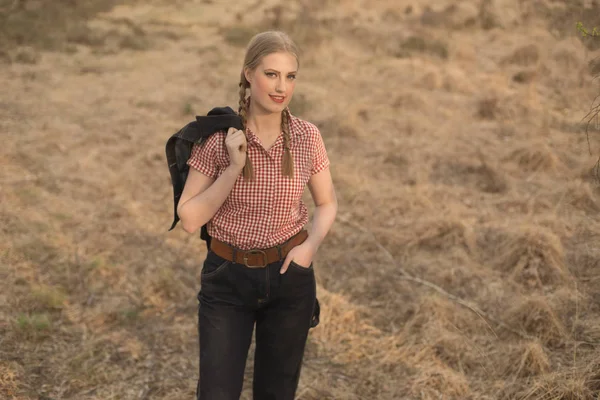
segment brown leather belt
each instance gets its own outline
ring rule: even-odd
[[[233,262],[243,264],[250,268],[263,268],[268,264],[279,261],[285,258],[289,251],[294,247],[304,242],[308,236],[308,232],[303,228],[301,231],[282,244],[265,249],[258,249],[242,250],[232,246],[211,236],[211,243],[210,247],[213,252],[221,257]]]

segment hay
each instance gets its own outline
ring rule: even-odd
[[[575,182],[577,181],[568,183],[565,191],[568,196],[567,202],[573,207],[586,213],[596,215],[600,210],[600,198],[590,186],[589,182]]]
[[[412,380],[411,394],[422,400],[436,400],[441,398],[448,399],[464,399],[472,395],[470,387],[466,376],[438,363],[433,363],[429,362],[428,364],[420,363],[419,368],[419,372],[416,377]]]
[[[543,172],[555,171],[560,163],[556,154],[544,143],[532,143],[513,150],[505,160],[509,160],[515,162],[523,171],[530,172],[545,171]]]
[[[425,110],[427,108],[427,104],[426,100],[422,95],[420,91],[409,90],[404,88],[395,98],[392,104],[392,106],[400,111],[404,110],[411,111]]]
[[[572,73],[586,68],[586,52],[585,47],[581,42],[581,41],[573,37],[569,37],[559,42],[553,47],[551,55],[552,62],[551,65],[556,69],[564,73]]]
[[[594,156],[584,163],[578,170],[576,169],[573,174],[575,179],[580,179],[591,184],[595,189],[596,193],[600,194],[600,176],[598,173],[597,165],[593,165],[598,161]],[[577,126],[580,128],[580,125]]]
[[[569,242],[569,249],[566,256],[566,260],[573,275],[576,276],[579,282],[590,282],[592,285],[600,281],[600,248],[593,245],[600,240],[600,233],[588,224],[578,226],[577,231],[572,236]]]
[[[434,163],[429,178],[432,183],[439,183],[450,186],[456,185],[475,189],[487,193],[503,193],[507,191],[509,187],[509,181],[503,171],[498,167],[488,162],[483,155],[479,155],[479,162],[475,163],[470,160],[447,160],[441,159]]]
[[[15,1],[3,2],[5,6],[0,9],[0,49],[9,49],[21,44],[25,44],[33,48],[47,50],[67,50],[69,44],[77,34],[86,28],[86,22],[101,13],[111,9],[118,2],[112,0],[106,1],[93,0],[82,2],[47,2]],[[13,3],[9,8],[7,3]]]
[[[563,368],[556,372],[540,376],[537,380],[528,385],[527,389],[522,390],[516,398],[524,400],[544,399],[561,400],[589,400],[598,399],[600,394],[600,351],[597,351],[589,357],[579,360],[576,365],[569,368]]]
[[[509,278],[529,287],[542,287],[546,285],[565,283],[571,278],[564,262],[564,250],[560,239],[553,233],[545,228],[537,226],[524,226],[508,229],[490,229],[479,236],[479,248],[484,262],[498,270],[508,274]]]
[[[332,357],[332,362],[349,363],[357,362],[371,357],[374,352],[381,351],[380,347],[377,343],[377,338],[381,337],[382,332],[371,325],[361,315],[361,310],[365,314],[361,308],[350,303],[342,296],[328,292],[323,289],[319,289],[319,300],[322,305],[320,319],[327,322],[311,333],[314,339],[335,348],[335,353]]]
[[[495,119],[498,113],[498,98],[494,96],[488,96],[480,99],[478,103],[478,109],[477,114],[480,118],[484,119],[488,119],[490,120]]]
[[[554,309],[552,309],[548,301],[545,297],[534,295],[518,302],[508,309],[505,313],[504,320],[508,322],[511,326],[519,327],[527,333],[536,337],[545,345],[555,347],[563,345],[568,337],[568,333]]]
[[[476,247],[472,226],[458,218],[447,217],[449,218],[438,217],[430,219],[420,220],[412,224],[412,229],[408,229],[404,230],[405,236],[405,244],[406,249],[416,248],[428,251],[444,251],[454,247],[460,247],[472,254]]]
[[[551,366],[549,358],[541,343],[537,341],[533,341],[511,347],[507,357],[502,360],[507,363],[504,366],[504,374],[510,376],[515,376],[521,378],[525,378],[538,375],[543,374],[549,371]]]
[[[444,25],[455,29],[469,28],[473,26],[477,23],[480,10],[479,10],[475,4],[462,2],[458,3],[452,3],[444,10],[446,14],[446,20],[444,21]]]
[[[502,11],[498,10],[497,4],[492,0],[481,0],[478,19],[481,25],[481,28],[485,30],[502,27],[503,23],[500,16],[502,13]]]
[[[549,400],[593,400],[597,394],[589,390],[586,386],[585,379],[579,378],[574,378],[557,374],[552,374],[535,383],[530,389],[519,394],[516,398],[524,400],[548,399]]]
[[[16,393],[21,376],[21,371],[16,371],[11,365],[5,364],[3,361],[0,365],[0,396],[6,396],[6,398],[13,398],[16,394]],[[19,368],[20,370],[23,368]]]
[[[597,346],[600,342],[600,318],[593,318],[586,313],[579,316],[577,320],[573,324],[573,331],[574,339],[584,344]]]
[[[538,74],[537,75],[537,71],[533,70],[521,70],[513,75],[512,79],[514,82],[521,83],[530,83],[536,79]]]
[[[514,64],[522,66],[529,66],[537,63],[540,58],[540,51],[538,46],[534,44],[527,44],[519,47],[513,51],[510,55],[506,56],[502,62],[504,64]]]
[[[334,116],[321,121],[315,121],[315,125],[317,125],[321,131],[327,133],[327,138],[334,139],[340,138],[340,145],[347,145],[349,150],[356,145],[352,140],[366,140],[371,134],[371,132],[365,132],[357,127],[361,126],[360,119],[359,110],[350,110],[342,116]]]
[[[437,340],[438,336],[440,332],[458,332],[471,335],[489,333],[489,327],[486,322],[473,313],[457,306],[450,301],[436,295],[430,295],[421,299],[414,314],[405,324],[403,328],[404,333],[417,335],[418,341],[429,345],[431,340]]]
[[[480,89],[474,84],[472,79],[464,69],[453,65],[449,65],[443,70],[444,78],[443,87],[445,91],[468,95],[472,95]]]
[[[294,7],[292,3],[283,6],[278,4],[266,9],[264,13],[263,20],[254,28],[260,31],[275,29],[282,30],[289,34],[301,48],[315,48],[326,42],[332,38],[332,32],[326,28],[327,21],[318,18],[316,11],[318,4],[314,1],[306,1]],[[246,41],[252,36],[246,36]]]
[[[600,351],[597,351],[593,359],[588,363],[584,371],[584,377],[586,386],[590,391],[598,396],[600,393]]]
[[[438,358],[448,366],[459,373],[469,374],[475,371],[484,361],[478,357],[485,356],[480,354],[474,341],[470,338],[461,333],[449,331],[445,329],[441,328],[428,332],[431,336],[430,341],[430,346],[437,358]]]
[[[396,53],[397,57],[409,56],[413,53],[424,53],[436,56],[442,59],[446,59],[449,57],[448,46],[444,40],[438,40],[428,36],[410,36],[401,43],[399,48]]]

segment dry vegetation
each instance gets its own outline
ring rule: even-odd
[[[311,331],[298,399],[495,399],[600,400],[600,189],[592,170],[600,151],[597,126],[591,126],[587,137],[582,121],[599,89],[594,77],[600,40],[578,37],[574,24],[598,25],[599,6],[593,2],[470,0],[465,2],[332,0],[291,2],[163,1],[131,2],[6,0],[0,2],[0,130],[5,140],[0,151],[0,282],[0,399],[192,399],[197,378],[196,297],[205,242],[178,229],[170,233],[172,192],[163,150],[167,137],[193,117],[217,105],[237,105],[237,80],[245,44],[253,33],[269,28],[286,29],[303,48],[301,72],[291,111],[320,125],[328,149],[340,205],[338,218],[316,259],[322,325]],[[251,399],[250,361],[242,398]]]

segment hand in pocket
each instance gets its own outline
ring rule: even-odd
[[[287,270],[292,259],[297,266],[303,267],[308,269],[312,262],[315,252],[312,246],[305,241],[301,244],[291,249],[289,253],[288,253],[280,271],[281,274],[284,274]]]

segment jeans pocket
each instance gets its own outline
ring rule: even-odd
[[[298,271],[305,273],[311,273],[313,270],[313,265],[312,261],[311,264],[307,267],[302,266],[296,263],[292,260],[289,264],[290,267],[295,270]]]
[[[205,281],[216,277],[226,270],[227,268],[232,262],[218,255],[211,250],[207,254],[201,273],[201,281]]]

